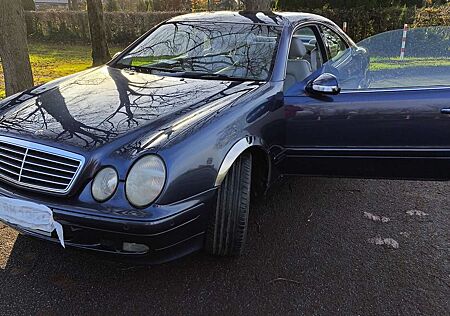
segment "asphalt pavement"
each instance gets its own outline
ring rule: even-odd
[[[0,315],[124,314],[137,315],[260,315],[450,315],[450,183],[305,178],[293,179],[271,190],[267,198],[258,202],[252,210],[247,251],[238,259],[218,259],[199,253],[171,263],[158,266],[138,266],[108,261],[86,252],[65,250],[58,246],[18,235],[12,230],[0,224]]]

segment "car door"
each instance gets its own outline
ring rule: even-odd
[[[390,81],[380,78],[380,83],[391,82],[383,87],[364,89],[350,85],[346,88],[346,81],[350,75],[333,64],[342,65],[342,60],[338,57],[346,58],[347,51],[338,51],[334,56],[327,52],[329,60],[323,67],[322,72],[336,73],[339,81],[344,83],[344,89],[337,95],[314,94],[305,91],[308,80],[293,87],[285,95],[286,143],[280,168],[288,174],[353,177],[406,179],[449,179],[450,157],[450,77],[444,78],[438,84],[419,72],[408,78],[400,77]],[[327,43],[327,37],[323,36],[324,46],[328,47],[333,43]],[[335,30],[327,29],[339,37],[344,38]],[[346,67],[351,67],[352,61],[348,59]],[[361,72],[366,71],[361,64]],[[358,59],[354,64],[361,63]],[[346,50],[354,49],[349,46]]]
[[[334,30],[327,26],[323,25],[319,25],[318,28],[321,32],[324,45],[325,53],[327,57],[327,61],[324,65],[323,73],[331,73],[341,80],[339,83],[341,88],[352,89],[357,89],[366,87],[367,85],[366,78],[367,80],[368,63],[369,63],[367,52],[362,48],[357,46],[344,34],[338,35],[339,30]]]

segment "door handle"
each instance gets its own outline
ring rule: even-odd
[[[443,108],[445,109],[441,109],[441,114],[450,114],[450,108]]]

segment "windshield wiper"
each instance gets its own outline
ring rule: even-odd
[[[234,77],[223,74],[217,73],[213,73],[190,71],[185,71],[181,69],[174,69],[162,67],[156,67],[150,66],[146,67],[140,66],[134,66],[117,63],[116,66],[121,69],[128,69],[134,71],[153,74],[154,71],[161,72],[170,73],[170,76],[200,79],[224,80],[229,81],[255,81],[257,82],[262,81],[257,79]]]
[[[153,71],[163,72],[172,73],[184,73],[183,70],[179,70],[161,67],[153,67],[149,66],[149,67],[138,66],[128,65],[118,63],[114,65],[116,66],[120,69],[128,69],[134,71],[146,73],[153,73]]]

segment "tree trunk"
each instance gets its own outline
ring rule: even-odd
[[[247,11],[270,11],[273,9],[271,8],[273,0],[244,0],[242,1]]]
[[[35,11],[36,9],[35,3],[34,0],[21,0],[23,9],[26,11]]]
[[[68,0],[69,8],[69,10],[76,11],[82,11],[86,10],[86,1],[80,0]]]
[[[68,0],[68,7],[70,11],[76,11],[76,7],[75,9],[76,4],[76,0]]]
[[[92,53],[93,65],[96,66],[103,64],[107,62],[111,59],[107,43],[105,26],[104,22],[102,0],[87,0],[87,6],[89,25],[91,38],[92,48]]]
[[[2,63],[5,82],[6,92],[7,96],[27,89],[33,86],[33,77],[28,52],[26,28],[23,9],[20,1],[0,0],[0,55]]]

